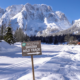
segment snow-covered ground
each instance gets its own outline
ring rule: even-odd
[[[34,63],[35,79],[36,80],[80,80],[80,47],[79,45],[73,46],[75,45],[59,45],[45,44],[41,44],[42,50],[42,55],[34,56],[33,55]],[[3,41],[1,42],[0,43],[0,80],[33,80],[32,73],[31,56],[22,57],[24,56],[22,56],[21,43],[15,43],[14,45],[10,45],[8,44],[4,41]]]

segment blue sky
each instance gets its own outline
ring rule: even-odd
[[[26,3],[35,4],[44,4],[48,5],[52,7],[53,11],[60,11],[64,13],[65,13],[66,16],[71,23],[72,21],[73,20],[80,19],[80,0],[0,0],[0,7],[5,9],[7,7],[13,5],[26,4]]]

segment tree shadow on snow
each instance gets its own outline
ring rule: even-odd
[[[78,53],[67,51],[66,50],[67,53],[72,54],[76,54]]]
[[[5,56],[13,58],[21,57],[22,58],[26,58],[24,57],[30,58],[32,56],[22,56],[22,50],[20,50],[12,52],[0,53],[0,56]],[[38,58],[42,57],[40,58],[45,57],[52,57],[58,55],[53,53],[59,53],[61,51],[42,51],[42,55],[33,55],[34,58]],[[45,53],[49,53],[50,54],[45,54]]]
[[[27,74],[31,71],[31,67],[22,67],[22,68],[17,66],[16,69],[13,65],[10,69],[10,67],[0,68],[0,75],[3,76],[5,75],[5,79],[6,78],[10,76],[13,76],[8,80],[16,80],[22,76],[23,75]],[[5,63],[4,65],[6,65]]]

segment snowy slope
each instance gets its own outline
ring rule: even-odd
[[[18,28],[22,28],[29,36],[32,35],[38,35],[36,36],[43,35],[49,35],[53,33],[58,32],[62,30],[64,30],[70,27],[71,27],[71,25],[67,19],[64,13],[63,13],[59,11],[53,11],[51,7],[47,5],[43,4],[36,4],[32,5],[28,3],[24,5],[13,5],[6,8],[6,12],[4,13],[0,19],[0,27],[3,23],[3,26],[5,23],[5,26],[8,26],[9,21],[10,22],[13,29],[14,30],[16,30]]]
[[[34,66],[35,76],[35,80],[80,80],[80,47],[79,45],[73,46],[75,45],[59,45],[45,44],[41,44],[42,50],[42,55],[34,56]],[[30,56],[22,57],[21,44],[22,43],[18,43],[20,42],[13,44],[15,45],[11,45],[7,44],[4,40],[3,42],[0,42],[0,48],[1,46],[0,51],[0,80],[33,80],[32,77],[32,71],[31,58]],[[4,49],[4,50],[2,49],[3,47]]]

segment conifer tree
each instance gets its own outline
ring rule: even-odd
[[[14,44],[14,40],[15,42],[12,32],[12,31],[9,23],[9,27],[6,28],[6,33],[4,37],[4,40],[10,44]]]
[[[3,38],[4,28],[3,24],[0,28],[0,40],[4,39]]]

